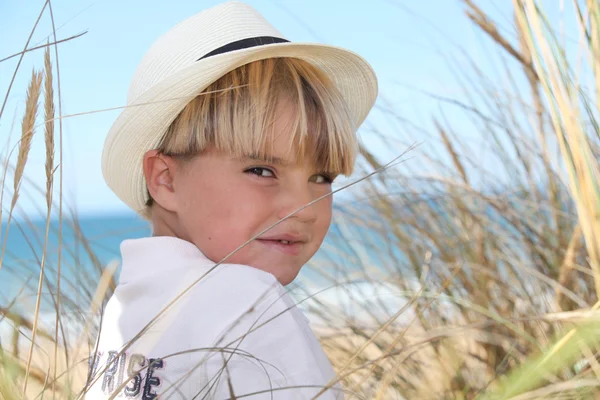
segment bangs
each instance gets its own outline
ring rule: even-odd
[[[310,161],[320,171],[337,174],[350,175],[353,169],[358,147],[352,118],[343,99],[328,77],[315,67],[303,60],[287,58],[274,58],[249,63],[230,72],[214,83],[187,105],[170,126],[158,148],[164,155],[193,156],[211,147],[240,158],[252,155],[268,161],[272,156],[272,146],[275,136],[281,133],[275,131],[274,124],[281,115],[284,104],[292,114],[288,122],[289,135],[288,154],[281,155],[298,162]]]

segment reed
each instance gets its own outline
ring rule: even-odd
[[[29,153],[32,139],[34,135],[36,118],[38,113],[38,103],[41,90],[42,76],[41,72],[32,71],[32,75],[27,93],[25,110],[21,126],[21,138],[19,142],[17,157],[13,178],[13,191],[6,228],[2,250],[0,257],[0,268],[1,270],[6,247],[6,241],[9,233],[9,229],[12,218],[12,215],[18,200],[25,167]]]

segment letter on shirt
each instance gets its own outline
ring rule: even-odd
[[[131,382],[130,385],[126,386],[124,390],[125,396],[129,398],[137,397],[140,392],[142,380],[141,374],[139,371],[144,367],[146,363],[146,359],[143,355],[137,354],[133,354],[130,359],[127,374],[128,377],[136,373]],[[136,364],[139,368],[135,368]]]
[[[150,359],[144,387],[144,392],[141,400],[154,400],[157,396],[156,392],[152,392],[152,387],[160,385],[160,379],[152,375],[156,369],[163,369],[163,360],[158,358],[159,359]]]
[[[114,351],[108,351],[108,357],[106,365],[108,366],[104,374],[102,385],[102,389],[105,393],[110,394],[114,391],[115,375],[117,371],[118,367],[117,356],[118,352]]]

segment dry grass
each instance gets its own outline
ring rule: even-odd
[[[12,218],[12,214],[17,204],[24,171],[27,161],[31,145],[31,142],[35,132],[35,122],[38,114],[39,98],[41,92],[42,74],[33,70],[31,79],[27,93],[25,111],[22,121],[21,128],[21,138],[18,146],[17,159],[14,171],[13,182],[13,191],[8,218],[2,251],[0,258],[0,269],[2,266],[2,262],[5,254],[6,242],[9,232],[10,222]]]
[[[361,149],[365,175],[384,168],[362,184],[361,196],[339,206],[328,246],[308,268],[328,290],[315,294],[313,281],[293,291],[314,322],[314,328],[334,365],[350,399],[596,398],[600,395],[598,349],[600,270],[600,136],[598,132],[598,97],[600,90],[600,7],[597,2],[576,3],[585,68],[575,66],[576,59],[563,48],[544,16],[540,1],[514,0],[515,37],[508,37],[485,12],[472,1],[464,0],[466,16],[494,46],[503,68],[502,80],[484,73],[468,55],[459,52],[447,61],[465,95],[462,99],[440,99],[442,112],[431,117],[434,131],[414,130],[431,138],[434,146],[421,146],[412,152],[412,159],[429,165],[427,175],[410,163],[391,169],[367,148]],[[60,398],[74,398],[84,385],[88,360],[97,332],[99,311],[114,289],[113,267],[100,264],[74,215],[68,221],[78,239],[62,250],[74,260],[63,267],[74,271],[84,262],[76,249],[83,249],[94,268],[86,277],[60,272],[61,262],[48,259],[49,237],[62,237],[61,228],[55,230],[49,220],[53,207],[55,113],[52,68],[48,50],[44,59],[44,115],[47,187],[38,193],[45,203],[46,230],[30,240],[43,246],[29,270],[35,274],[14,301],[0,305],[0,320],[13,328],[12,342],[0,346],[0,396],[7,399],[34,398],[42,392]],[[6,235],[18,194],[30,140],[34,131],[43,74],[34,72],[23,121]],[[449,112],[467,119],[484,137],[491,163],[482,163],[475,146],[459,134]],[[400,133],[379,132],[383,136],[409,148],[414,136],[406,140]],[[44,303],[55,310],[56,320],[43,322],[38,316]],[[413,127],[396,109],[379,107],[391,119]],[[26,293],[34,293],[36,301],[23,311],[19,307]],[[594,80],[593,90],[581,84],[582,78]],[[30,223],[25,217],[17,225]]]

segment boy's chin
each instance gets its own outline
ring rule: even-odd
[[[290,274],[286,274],[281,276],[276,276],[281,285],[286,286],[294,281],[295,279],[298,275],[299,271],[295,272],[297,273]]]
[[[260,270],[273,276],[284,286],[290,284],[298,275],[302,267],[308,260],[305,254],[294,256],[284,255],[277,251],[265,251],[260,247],[260,253],[246,252],[242,251],[225,261],[225,263],[245,265]]]
[[[300,271],[301,267],[294,266],[290,265],[285,265],[281,263],[269,263],[266,265],[257,265],[255,266],[249,265],[255,268],[270,274],[274,276],[283,286],[290,284],[298,275]]]

